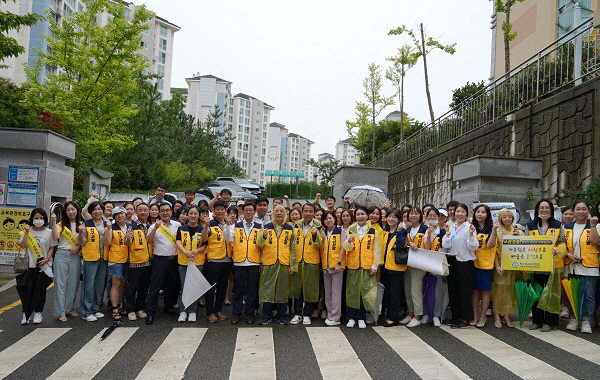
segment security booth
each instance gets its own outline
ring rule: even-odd
[[[90,168],[86,174],[84,178],[83,185],[83,189],[89,194],[97,194],[99,197],[99,199],[104,199],[110,192],[112,178],[115,174],[95,168]]]

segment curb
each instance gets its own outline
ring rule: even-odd
[[[12,287],[16,285],[16,279],[13,279],[1,287],[0,288],[0,293],[11,288]]]

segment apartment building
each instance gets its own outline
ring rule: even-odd
[[[267,170],[286,171],[287,146],[288,129],[282,124],[273,121],[269,126],[269,140],[268,147]]]
[[[318,156],[317,162],[321,165],[333,162],[337,161],[336,160],[333,154],[329,153],[320,153]],[[312,175],[311,179],[317,178],[316,179],[317,183],[322,183],[323,181],[323,177],[318,173],[317,169],[313,167],[312,170]]]
[[[352,137],[344,140],[339,141],[336,145],[336,160],[340,161],[344,165],[355,165],[359,163],[358,153],[355,148],[352,144]]]
[[[312,167],[305,162],[311,158],[311,146],[314,142],[302,136],[295,133],[288,133],[287,141],[286,164],[285,171],[304,172],[304,180],[310,181],[313,177]]]

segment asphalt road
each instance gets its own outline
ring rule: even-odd
[[[92,374],[99,379],[135,379],[149,363],[166,373],[157,351],[161,347],[172,353],[179,342],[183,345],[193,342],[187,358],[185,353],[178,353],[166,363],[184,363],[180,371],[186,378],[229,379],[232,367],[251,362],[256,368],[249,368],[244,378],[269,378],[292,379],[347,378],[344,371],[351,372],[354,379],[370,378],[375,379],[462,378],[469,377],[474,379],[563,378],[591,379],[600,377],[600,328],[590,335],[566,331],[564,319],[559,331],[533,336],[518,329],[495,329],[492,318],[488,318],[487,326],[481,329],[472,328],[453,330],[425,325],[410,330],[404,327],[388,329],[368,327],[364,330],[325,326],[322,320],[314,320],[311,326],[280,326],[274,322],[264,328],[256,324],[249,326],[242,322],[236,327],[225,321],[209,325],[201,307],[197,323],[177,323],[176,317],[159,313],[153,326],[146,326],[143,320],[132,322],[125,320],[120,332],[112,335],[88,356],[101,358],[106,347],[119,342],[112,357]],[[0,379],[46,378],[72,364],[84,373],[91,367],[86,361],[74,356],[88,344],[96,342],[98,334],[112,323],[107,317],[91,324],[75,317],[64,323],[52,318],[53,289],[49,290],[42,325],[20,326],[21,306],[5,309],[19,299],[14,287],[0,294],[0,324]],[[167,337],[179,328],[185,328],[184,336],[207,329],[202,338],[168,342],[176,345],[164,347]],[[56,332],[60,328],[68,328],[63,334],[49,342],[34,339],[34,332]],[[250,328],[262,329],[245,331],[256,335],[257,347],[245,348],[241,343],[243,330]],[[17,366],[8,359],[27,338],[32,341],[18,354],[25,364]],[[251,349],[250,362],[239,361],[243,354]],[[128,339],[118,337],[126,332],[131,335]],[[173,378],[181,377],[174,369]],[[230,314],[231,308],[226,306],[226,313]],[[28,350],[39,351],[35,356]],[[144,377],[158,378],[158,374]]]

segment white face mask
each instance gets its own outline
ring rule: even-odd
[[[35,219],[34,221],[33,219],[33,223],[35,227],[41,227],[45,225],[44,220],[39,219]]]
[[[539,215],[540,219],[544,220],[548,220],[550,216],[551,215],[540,215],[542,214]]]
[[[438,221],[436,220],[427,220],[427,224],[430,226],[436,226],[438,225]]]

